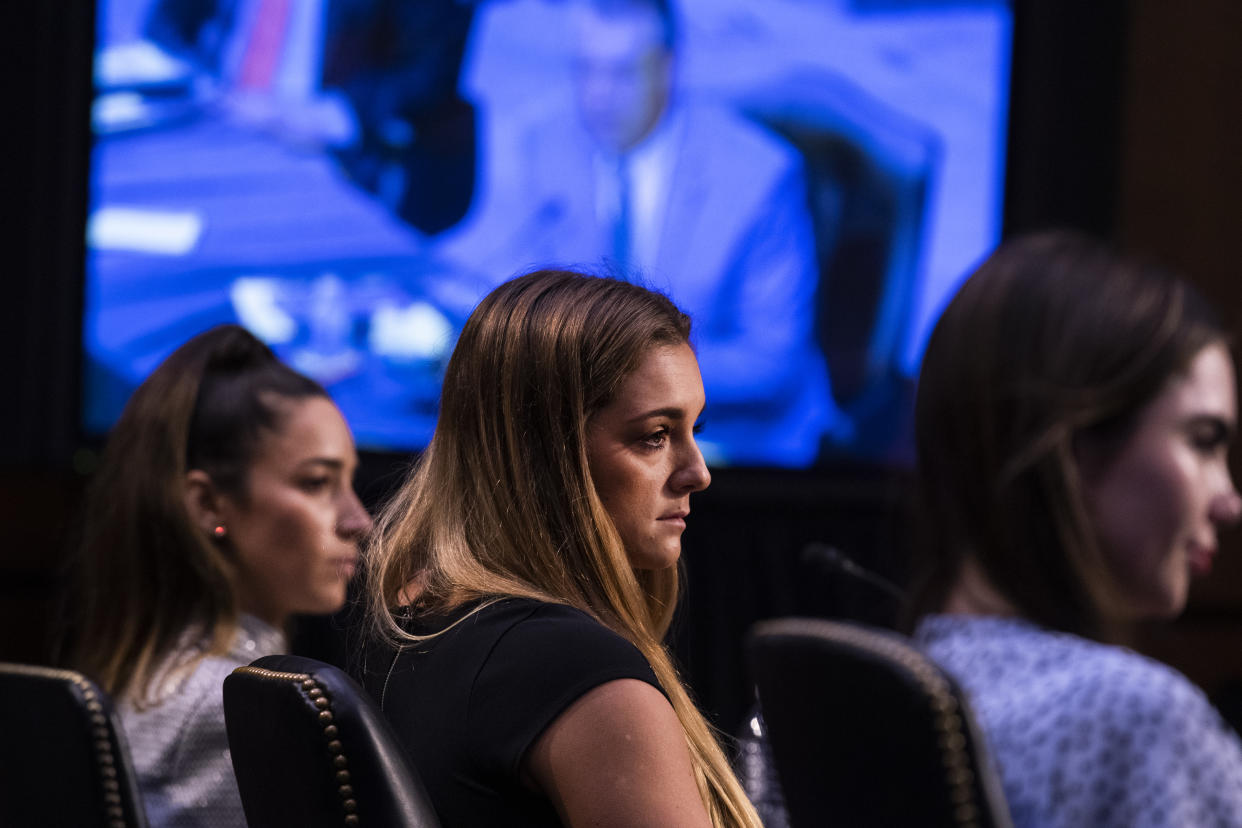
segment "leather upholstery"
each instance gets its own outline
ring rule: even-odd
[[[307,828],[351,826],[394,828],[435,828],[439,824],[419,778],[377,707],[353,680],[337,668],[305,657],[278,655],[264,657],[234,671],[224,682],[224,705],[229,744],[246,817],[251,828],[297,825]]]
[[[147,823],[120,723],[106,694],[78,672],[17,664],[0,664],[0,727],[6,748],[0,752],[0,823],[9,828],[145,828]]]
[[[748,652],[791,825],[906,825],[986,828],[1012,825],[998,779],[966,698],[955,682],[899,634],[860,625],[823,620],[790,618],[758,623],[748,640]]]

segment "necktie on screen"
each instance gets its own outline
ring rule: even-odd
[[[291,0],[259,0],[257,9],[242,58],[237,84],[243,88],[260,90],[270,88],[281,54],[288,27]]]
[[[618,201],[616,217],[613,228],[613,257],[619,269],[624,273],[628,268],[630,256],[631,230],[630,202],[631,198],[629,176],[625,156],[618,156],[616,168],[617,185],[616,189]]]

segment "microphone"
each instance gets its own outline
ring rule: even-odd
[[[827,571],[839,571],[866,583],[882,591],[900,602],[904,602],[906,596],[903,590],[889,580],[858,563],[834,546],[819,542],[810,542],[802,549],[801,560],[804,564],[814,564]]]

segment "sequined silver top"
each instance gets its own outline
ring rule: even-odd
[[[158,689],[158,704],[139,710],[129,703],[120,704],[120,713],[150,825],[154,828],[229,828],[246,825],[229,753],[223,711],[222,683],[232,670],[265,655],[286,652],[284,634],[254,616],[242,615],[238,635],[228,655],[205,657],[191,673]]]

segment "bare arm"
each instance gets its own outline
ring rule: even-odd
[[[557,717],[534,743],[524,762],[524,776],[551,800],[566,826],[595,828],[657,826],[711,827],[694,778],[690,754],[680,722],[667,699],[654,686],[635,679],[618,679],[593,688]]]

